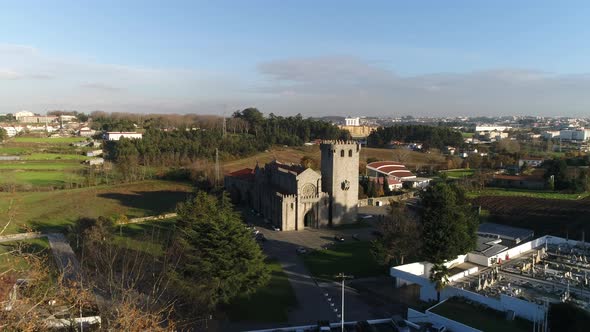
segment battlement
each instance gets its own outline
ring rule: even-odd
[[[355,145],[359,144],[358,142],[351,140],[322,140],[320,144],[320,146],[325,145],[323,146],[336,145]]]

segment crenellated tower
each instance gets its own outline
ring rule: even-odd
[[[323,141],[320,146],[321,152],[321,161],[322,191],[329,193],[329,224],[333,226],[336,225],[355,222],[357,218],[358,204],[359,168],[359,160],[361,147],[359,143],[352,141],[344,141],[336,140],[334,141]]]

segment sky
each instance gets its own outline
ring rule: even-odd
[[[284,115],[300,113],[306,116],[340,115],[345,116],[434,116],[519,115],[590,116],[590,1],[345,1],[269,0],[199,1],[101,0],[53,1],[0,0],[0,113],[28,110],[40,113],[56,109],[121,112],[227,114],[248,107],[256,107],[265,113]]]

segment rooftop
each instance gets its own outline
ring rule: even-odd
[[[513,240],[517,243],[524,240],[534,237],[534,233],[532,230],[503,225],[494,223],[481,223],[478,228],[478,234],[485,235],[496,235],[503,239]]]

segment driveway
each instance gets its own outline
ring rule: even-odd
[[[296,253],[296,248],[303,247],[309,250],[323,250],[324,246],[334,245],[334,235],[344,236],[345,241],[352,241],[353,234],[363,240],[369,240],[373,238],[373,227],[341,229],[306,229],[299,231],[274,231],[268,228],[261,218],[254,215],[249,211],[243,211],[246,222],[254,224],[266,239],[262,246],[265,253],[270,257],[279,261],[293,288],[299,305],[288,314],[289,320],[287,325],[298,325],[313,324],[319,320],[340,321],[341,317],[341,288],[339,283],[317,281],[312,278],[304,263],[302,256]],[[360,294],[353,288],[345,287],[345,320],[361,320],[387,317],[388,313],[378,309],[381,306],[367,299],[366,295]],[[377,218],[368,218],[369,223]]]

